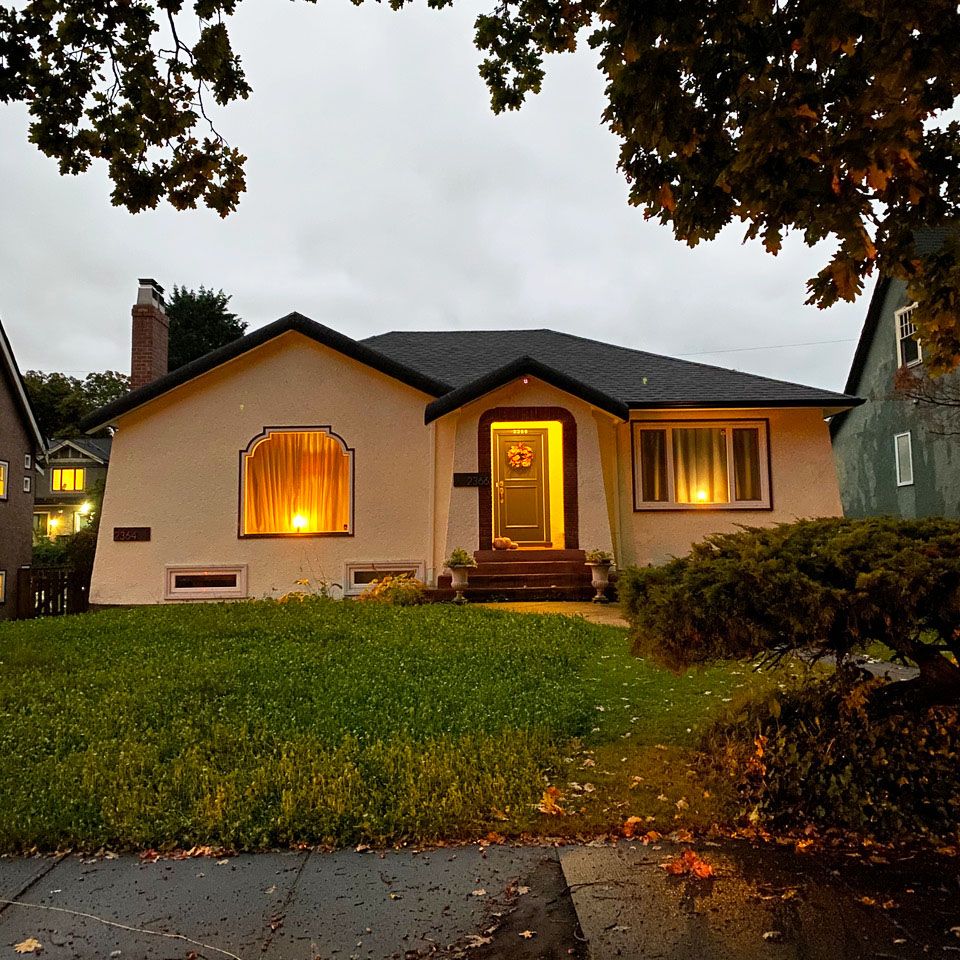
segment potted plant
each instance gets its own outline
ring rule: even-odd
[[[445,561],[445,566],[450,569],[452,580],[451,584],[456,593],[454,603],[462,604],[467,602],[463,594],[468,582],[468,570],[477,567],[477,560],[464,549],[458,547],[452,551],[450,555]]]
[[[605,592],[609,582],[610,568],[613,562],[613,556],[608,552],[603,550],[596,549],[586,552],[586,564],[591,570],[591,583],[596,592],[591,602],[600,603],[605,603],[609,602]]]

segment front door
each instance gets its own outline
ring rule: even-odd
[[[508,537],[522,546],[550,546],[549,496],[548,485],[548,432],[546,428],[499,428],[493,429],[493,475],[494,537]]]

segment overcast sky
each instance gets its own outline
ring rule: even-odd
[[[237,212],[224,221],[208,211],[178,212],[164,208],[134,216],[111,207],[104,170],[61,179],[54,164],[26,142],[27,116],[21,107],[0,106],[0,313],[22,367],[81,373],[108,368],[128,370],[130,310],[139,276],[154,276],[162,285],[212,286],[233,295],[232,308],[255,329],[294,309],[356,338],[392,329],[549,327],[634,347],[831,388],[843,387],[867,301],[823,311],[803,306],[806,279],[824,263],[827,252],[789,241],[776,259],[754,244],[742,247],[739,227],[692,251],[626,203],[627,186],[616,170],[617,142],[600,123],[603,84],[591,50],[550,59],[544,91],[517,114],[494,117],[477,71],[470,4],[441,12],[415,8],[396,13],[372,3],[357,9],[345,0],[319,0],[318,4],[247,0],[233,20],[231,32],[255,93],[217,116],[219,129],[248,156],[248,189]]]

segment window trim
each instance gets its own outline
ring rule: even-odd
[[[731,510],[744,511],[772,511],[774,507],[769,418],[724,418],[687,420],[659,419],[631,420],[631,467],[633,479],[633,512],[666,511],[674,512]],[[639,472],[639,434],[644,429],[664,429],[670,433],[673,428],[731,428],[731,432],[727,439],[728,459],[727,464],[729,488],[732,495],[735,488],[734,461],[732,454],[732,429],[747,427],[757,427],[761,462],[760,467],[761,499],[757,501],[732,501],[728,503],[689,504],[679,503],[674,500],[651,502],[641,500],[642,487]],[[671,434],[666,442],[668,491],[674,497],[673,447]]]
[[[51,468],[50,487],[51,493],[58,494],[75,494],[87,492],[86,485],[86,466],[59,466]],[[69,470],[73,475],[73,479],[74,485],[73,489],[64,489],[62,485],[62,473]],[[77,473],[82,473],[82,486],[76,487]],[[57,473],[61,474],[61,485],[59,489],[56,487]]]
[[[24,476],[22,486],[22,492],[28,494],[32,492],[32,478],[28,476]]]
[[[3,569],[0,572],[0,605],[6,604],[7,571]]]
[[[9,498],[10,472],[8,461],[0,460],[0,477],[2,477],[2,485],[0,485],[0,501],[7,501]]]
[[[355,449],[348,446],[344,438],[332,430],[332,425],[268,426],[250,440],[246,447],[239,452],[239,463],[237,533],[238,539],[282,539],[286,538],[301,539],[328,537],[355,537],[355,510],[356,498],[355,475]],[[350,497],[349,510],[349,531],[340,531],[293,533],[244,533],[245,472],[244,468],[245,460],[259,443],[275,433],[297,433],[299,432],[323,432],[339,443],[343,451],[348,454],[350,475],[349,480]]]
[[[912,451],[912,438],[911,431],[907,431],[894,435],[894,453],[897,488],[905,487],[914,485],[914,465]],[[910,471],[910,480],[902,480],[899,447],[898,442],[903,437],[907,437],[907,452]]]
[[[355,575],[360,572],[380,572],[388,575],[391,571],[409,572],[417,579],[425,582],[425,563],[421,561],[369,561],[365,562],[349,562],[345,564],[344,588],[343,592],[344,596],[358,596],[365,592],[370,587],[370,583],[359,584],[355,583]]]
[[[32,459],[31,454],[27,453],[28,454],[24,454],[24,469],[28,470],[32,468]]]
[[[247,584],[247,565],[242,564],[234,565],[167,565],[164,571],[164,600],[246,599],[248,595]],[[202,587],[178,588],[174,585],[176,576],[184,574],[223,574],[226,573],[235,573],[237,577],[236,587]]]
[[[902,336],[901,331],[901,318],[906,314],[911,314],[917,306],[916,302],[894,311],[894,318],[898,368],[903,367],[911,368],[919,365],[923,363],[922,352],[922,344],[919,338],[916,339],[917,349],[918,354],[917,359],[907,362],[904,360],[902,347],[903,340],[908,338]],[[916,331],[915,325],[911,323]]]

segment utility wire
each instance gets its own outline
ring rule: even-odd
[[[720,349],[676,354],[676,356],[685,357],[753,351],[758,351],[819,345],[855,342],[858,338],[843,338],[845,339],[814,341],[795,343]]]

